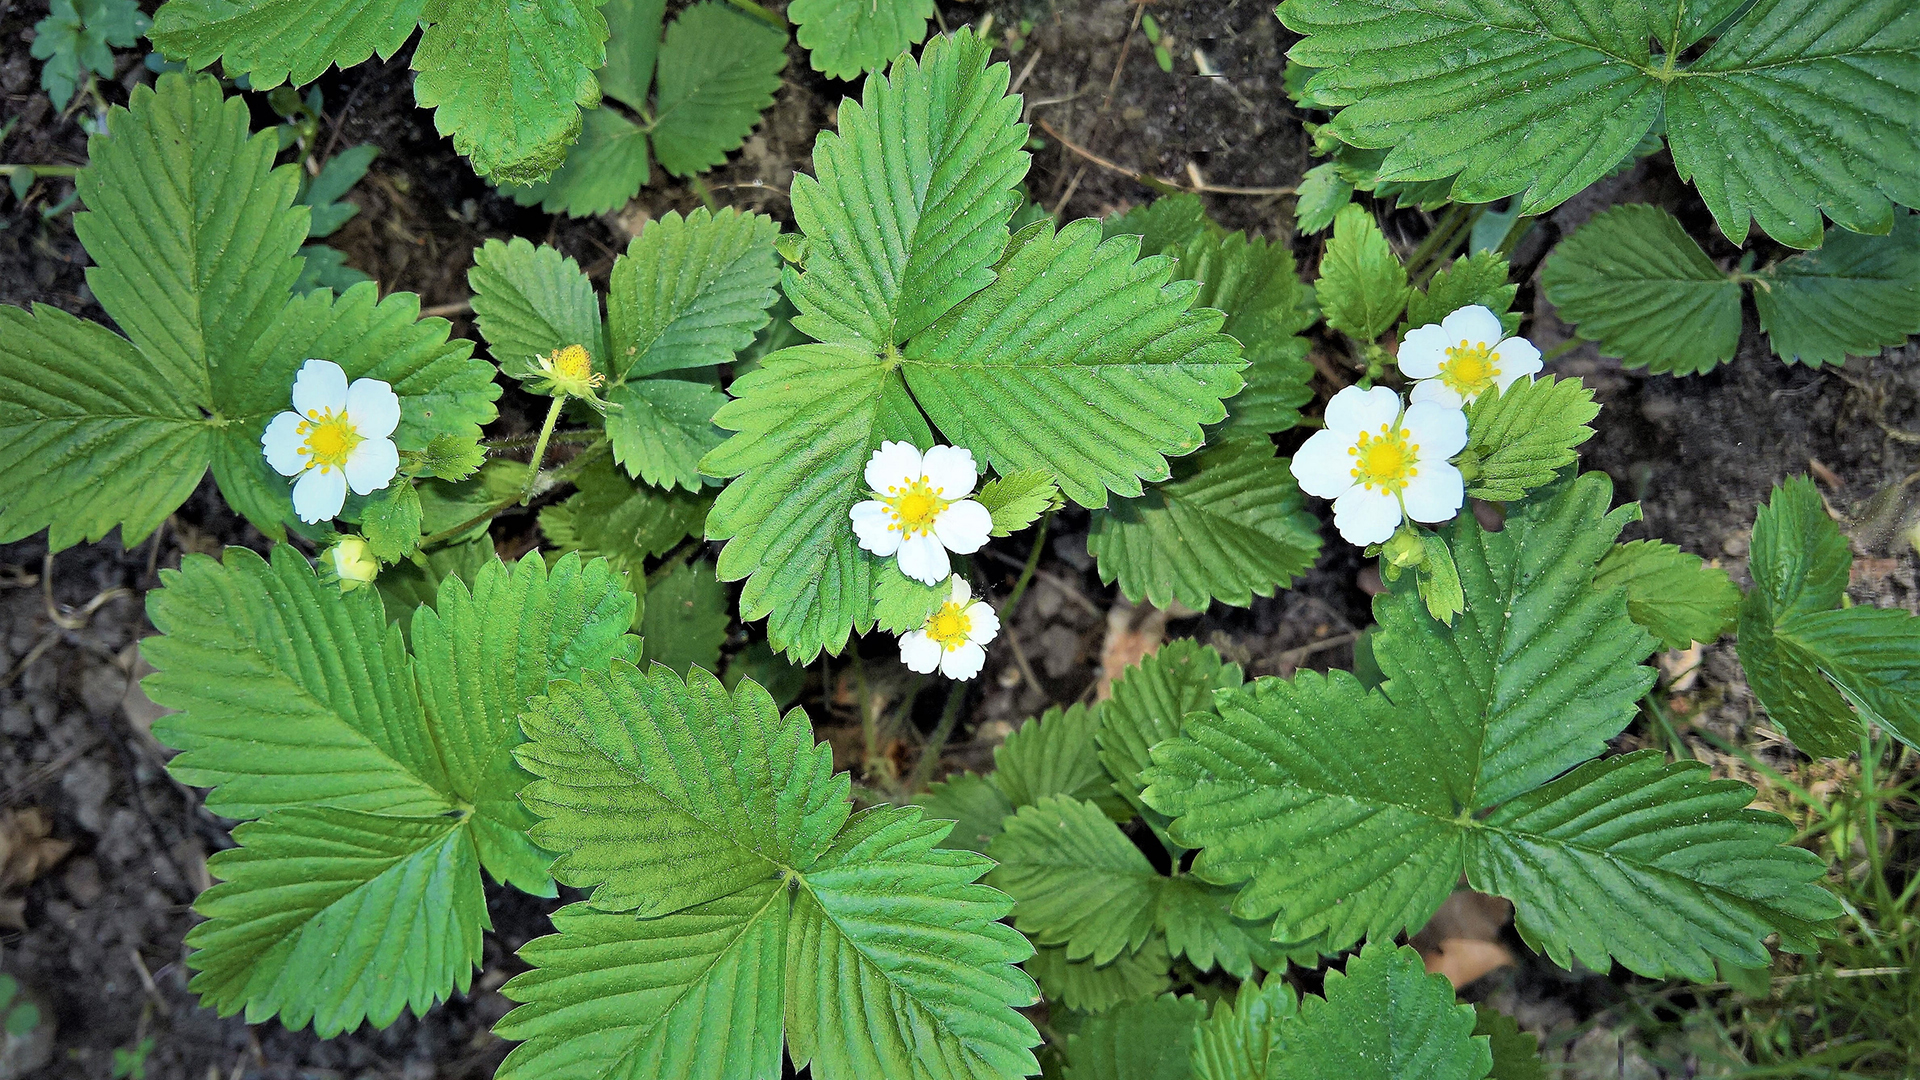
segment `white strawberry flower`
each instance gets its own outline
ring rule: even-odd
[[[1367,391],[1353,386],[1339,391],[1327,404],[1324,429],[1313,434],[1291,460],[1291,470],[1304,492],[1334,501],[1334,524],[1343,537],[1356,546],[1387,542],[1405,517],[1421,523],[1441,523],[1456,515],[1465,501],[1462,473],[1448,460],[1467,445],[1467,422],[1462,410],[1431,401],[1417,402],[1402,409],[1400,398],[1391,388],[1377,386]]]
[[[1542,370],[1541,352],[1524,338],[1504,338],[1500,318],[1485,306],[1473,305],[1456,309],[1437,324],[1428,324],[1409,331],[1402,343],[1396,361],[1402,374],[1417,380],[1409,396],[1412,402],[1432,402],[1460,409],[1493,386],[1503,392],[1520,377],[1529,377]]]
[[[316,523],[337,517],[349,486],[361,496],[388,486],[398,469],[398,449],[390,437],[400,420],[400,402],[387,382],[363,377],[349,384],[342,367],[327,359],[308,359],[297,374],[291,393],[293,410],[276,415],[260,439],[267,462],[282,476],[299,477],[291,489],[294,508],[302,522]]]
[[[939,444],[923,453],[910,443],[888,441],[871,455],[864,476],[875,497],[852,506],[850,516],[860,547],[881,557],[897,556],[902,573],[927,585],[937,584],[952,571],[948,552],[971,554],[985,545],[992,527],[991,513],[980,503],[969,498],[979,475],[970,450]]]
[[[951,577],[951,597],[930,615],[923,627],[900,636],[901,661],[910,669],[921,674],[931,673],[937,668],[947,677],[957,680],[970,680],[983,668],[986,646],[997,636],[1000,626],[997,616],[988,604],[971,598],[970,588],[959,575]]]

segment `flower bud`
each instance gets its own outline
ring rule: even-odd
[[[1381,548],[1381,555],[1394,567],[1403,570],[1416,567],[1426,560],[1425,544],[1418,531],[1409,525],[1402,525]]]
[[[342,592],[346,593],[374,581],[379,571],[379,563],[370,553],[366,541],[359,536],[345,535],[325,553],[328,564],[338,578]]]

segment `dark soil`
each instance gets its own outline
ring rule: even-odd
[[[330,1040],[200,1009],[187,989],[184,942],[209,853],[230,845],[229,826],[163,771],[167,754],[145,730],[154,715],[137,688],[137,639],[151,633],[139,597],[186,553],[263,540],[223,507],[209,483],[152,538],[128,552],[114,538],[46,560],[43,537],[0,548],[0,815],[38,807],[73,852],[24,889],[24,928],[0,928],[0,965],[48,1000],[58,1027],[56,1056],[39,1077],[107,1078],[115,1051],[152,1039],[147,1078],[487,1077],[508,1048],[487,1029],[509,1006],[496,989],[521,967],[512,952],[543,929],[549,904],[502,889],[490,896],[495,931],[473,990],[419,1018]],[[1647,516],[1629,535],[1667,538],[1742,575],[1753,510],[1775,482],[1813,468],[1857,539],[1857,597],[1914,607],[1913,505],[1897,486],[1920,466],[1920,357],[1914,345],[1837,371],[1788,367],[1773,359],[1751,325],[1736,362],[1689,380],[1631,372],[1582,345],[1553,367],[1586,380],[1606,406],[1582,464],[1611,474],[1621,498],[1640,498]],[[1176,63],[1163,73],[1125,0],[1016,1],[941,7],[945,26],[994,20],[1039,139],[1028,192],[1065,217],[1112,214],[1153,196],[1129,171],[1190,187],[1288,188],[1311,163],[1301,117],[1280,91],[1288,35],[1265,0],[1178,0],[1153,6]],[[325,75],[324,143],[337,149],[371,141],[382,153],[352,197],[364,211],[330,240],[388,290],[411,290],[473,337],[463,306],[471,250],[486,238],[522,235],[559,246],[602,283],[616,254],[646,219],[701,204],[697,192],[659,176],[622,214],[579,221],[518,207],[475,177],[412,102],[406,49],[393,61]],[[1033,679],[1007,650],[997,650],[942,765],[983,768],[996,741],[1023,718],[1092,693],[1116,598],[1086,557],[1084,513],[1059,515],[1034,587],[1009,628]],[[1250,607],[1173,620],[1170,632],[1210,642],[1257,674],[1349,664],[1349,646],[1315,647],[1365,627],[1372,571],[1328,530],[1328,555],[1298,588]],[[850,85],[819,78],[795,47],[778,102],[744,151],[704,180],[717,201],[790,219],[783,193]],[[46,303],[98,319],[69,211],[42,217],[72,192],[70,180],[44,179],[21,202],[0,193],[0,303]],[[45,1],[0,2],[0,126],[18,120],[0,161],[83,165],[85,133],[41,94],[28,43]],[[1539,1030],[1565,1031],[1618,999],[1620,981],[1526,960],[1471,987]],[[1557,210],[1516,253],[1519,271],[1531,274],[1550,242],[1615,201],[1657,201],[1681,213],[1697,236],[1709,230],[1698,204],[1659,155]],[[866,760],[846,661],[819,668],[803,700],[846,767]],[[1698,724],[1745,735],[1752,710],[1727,647],[1712,646]],[[1226,225],[1289,239],[1293,200],[1284,194],[1206,194],[1208,209]],[[1565,1050],[1578,1076],[1658,1075],[1599,1027]],[[1020,536],[975,561],[1005,595],[1027,553]],[[1548,349],[1567,333],[1529,283],[1520,296],[1534,317],[1526,332]],[[867,649],[876,692],[898,696],[907,685],[878,641]],[[150,74],[131,51],[102,93],[116,103]],[[872,755],[876,770],[904,770],[918,753],[912,733]],[[524,398],[503,398],[502,432],[529,427]],[[1405,210],[1393,220],[1410,247],[1432,222]],[[944,695],[925,693],[912,715],[929,729]],[[1304,266],[1312,266],[1316,242],[1293,239]],[[256,99],[258,125],[274,119]]]

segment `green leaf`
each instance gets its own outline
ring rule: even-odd
[[[974,496],[992,515],[992,536],[1003,537],[1025,529],[1043,514],[1060,508],[1064,503],[1050,475],[1040,470],[1023,470],[988,481]]]
[[[728,398],[713,384],[657,376],[619,383],[607,392],[605,426],[616,461],[631,475],[650,485],[698,492],[704,482],[699,464],[703,456],[724,442],[727,433],[715,427],[712,419]]]
[[[52,0],[49,15],[35,23],[30,55],[44,61],[40,81],[56,109],[64,110],[71,101],[79,81],[90,73],[111,78],[116,71],[111,47],[131,47],[151,23],[133,0]]]
[[[1223,997],[1214,1003],[1212,1015],[1197,1028],[1191,1051],[1193,1080],[1264,1080],[1269,1074],[1269,1061],[1274,1042],[1274,1029],[1294,1016],[1297,1006],[1294,990],[1283,978],[1269,977],[1263,985],[1250,979],[1243,981],[1233,999]]]
[[[1126,820],[1132,812],[1115,791],[1097,750],[1096,735],[1103,721],[1104,708],[1090,709],[1077,703],[1064,710],[1055,707],[1016,728],[994,752],[995,770],[989,778],[1012,808],[1037,804],[1041,799],[1058,795],[1095,803],[1116,820]]]
[[[1724,570],[1706,566],[1701,558],[1662,541],[1643,540],[1614,546],[1598,564],[1593,585],[1599,590],[1625,589],[1629,617],[1655,635],[1668,649],[1686,649],[1693,641],[1712,642],[1732,626],[1742,595]]]
[[[539,205],[545,213],[566,213],[577,218],[613,212],[625,206],[649,180],[649,146],[645,130],[614,109],[603,107],[584,113],[580,137],[568,150],[564,162],[547,178],[523,185],[501,184],[501,191],[523,206]]]
[[[458,815],[392,816],[329,806],[285,808],[233,830],[239,846],[210,857],[208,873],[222,880],[200,896],[194,908],[208,919],[188,932],[188,965],[198,971],[189,987],[224,1018],[245,1008],[249,1024],[277,1015],[285,1026],[296,1031],[310,1022],[323,1039],[357,1027],[364,1019],[384,1028],[407,1006],[419,1017],[455,989],[465,994],[482,956],[482,933],[490,928],[473,841]]]
[[[1014,925],[1038,944],[1066,946],[1068,960],[1091,958],[1096,965],[1108,963],[1123,951],[1138,950],[1155,930],[1154,910],[1162,878],[1141,852],[1097,805],[1063,796],[1049,796],[1032,805],[1021,806],[990,845],[986,854],[1000,864],[987,875],[987,883],[1014,897]]]
[[[755,333],[769,322],[768,309],[776,300],[779,269],[772,242],[780,229],[768,216],[724,209],[715,215],[700,207],[684,218],[672,211],[648,223],[615,262],[608,288],[608,335],[613,354],[608,367],[613,377],[633,379],[657,373],[726,364],[753,342]]]
[[[1323,998],[1303,996],[1295,1016],[1274,1023],[1275,1042],[1266,1075],[1274,1080],[1314,1080],[1332,1075],[1360,1080],[1398,1080],[1414,1076],[1436,1080],[1484,1080],[1493,1064],[1487,1041],[1474,1037],[1474,1007],[1455,1003],[1452,987],[1443,976],[1427,973],[1418,954],[1409,947],[1374,941],[1348,962],[1345,971],[1327,974]]]
[[[471,584],[481,567],[497,560],[492,541],[483,537],[449,544],[421,554],[424,566],[412,561],[406,561],[383,570],[375,582],[388,618],[402,629],[403,635],[411,632],[412,619],[421,606],[431,607],[437,600],[439,584],[451,577]]]
[[[1328,325],[1362,342],[1371,342],[1396,324],[1411,295],[1405,270],[1368,210],[1351,204],[1339,211],[1319,269],[1316,293]]]
[[[993,280],[993,266],[1006,243],[1005,224],[1019,201],[1017,187],[1027,168],[1026,125],[1019,123],[1020,99],[1005,95],[1010,73],[1006,64],[987,64],[990,44],[966,31],[933,39],[917,62],[902,58],[888,77],[867,79],[861,101],[841,104],[838,132],[822,132],[815,145],[815,177],[797,176],[791,188],[795,221],[808,240],[805,271],[791,276],[785,292],[800,312],[793,325],[817,340],[881,350],[905,341]],[[788,13],[799,24],[800,44],[814,50],[809,23],[826,14],[807,0],[799,0]],[[847,0],[827,0],[827,10],[894,12],[893,0],[877,8]],[[858,68],[837,68],[817,51],[813,63],[833,73],[851,75]],[[905,46],[903,41],[863,66],[878,66]],[[912,125],[912,140],[894,135]]]
[[[157,50],[195,70],[220,62],[227,73],[246,73],[252,87],[264,91],[285,82],[300,86],[311,82],[336,63],[343,71],[377,54],[384,61],[400,49],[422,20],[423,0],[318,0],[168,0],[157,11],[150,36]]]
[[[421,537],[421,506],[417,491],[411,481],[397,479],[369,498],[362,512],[361,530],[374,556],[382,562],[391,564],[418,550]]]
[[[615,662],[610,669],[580,671],[580,681],[555,683],[546,697],[520,719],[531,741],[515,749],[515,757],[538,778],[521,793],[521,800],[542,819],[530,832],[535,843],[562,854],[551,870],[557,880],[577,888],[593,888],[591,903],[605,911],[636,910],[641,917],[662,915],[729,895],[788,869],[806,868],[826,850],[849,812],[847,778],[832,775],[830,750],[812,743],[804,713],[795,710],[781,718],[766,691],[747,681],[730,694],[710,673],[696,669],[684,680],[662,665],[644,675],[631,664]]]
[[[1291,251],[1283,244],[1272,244],[1265,238],[1210,229],[1169,253],[1178,256],[1177,276],[1203,283],[1193,305],[1221,310],[1227,317],[1220,330],[1241,342],[1249,366],[1243,373],[1247,386],[1228,403],[1229,421],[1222,433],[1227,437],[1259,437],[1291,428],[1300,421],[1299,407],[1312,400],[1312,367],[1305,359],[1309,344],[1297,334],[1316,321],[1312,293],[1298,277]]]
[[[949,583],[941,582],[930,585],[906,577],[899,569],[896,560],[885,560],[874,570],[873,593],[874,597],[873,612],[875,626],[886,633],[901,634],[924,628],[927,621],[952,596]],[[958,572],[964,577],[967,572],[963,563]]]
[[[1065,947],[1037,947],[1035,955],[1026,962],[1026,969],[1036,980],[1049,1000],[1081,1012],[1102,1013],[1123,1002],[1149,999],[1166,990],[1170,983],[1169,970],[1171,962],[1164,939],[1156,935],[1137,951],[1123,953],[1107,965],[1095,965],[1090,959],[1067,961]]]
[[[1297,188],[1295,213],[1297,231],[1302,234],[1313,234],[1323,231],[1333,223],[1337,214],[1352,202],[1355,189],[1351,181],[1344,176],[1338,163],[1327,162],[1306,171]]]
[[[1104,583],[1118,580],[1127,599],[1166,607],[1176,601],[1201,612],[1215,600],[1238,606],[1250,605],[1253,595],[1269,596],[1311,568],[1320,551],[1319,520],[1307,511],[1286,459],[1274,457],[1270,442],[1233,440],[1180,463],[1173,479],[1149,489],[1143,498],[1117,502],[1095,514],[1087,541]]]
[[[1920,333],[1920,216],[1899,210],[1888,236],[1868,236],[1830,228],[1820,248],[1782,261],[1756,276],[1754,298],[1761,327],[1767,331],[1772,350],[1784,360],[1815,366],[1844,364],[1849,356],[1877,356],[1884,347],[1903,345],[1909,334]]]
[[[1542,214],[1604,176],[1662,119],[1679,175],[1694,182],[1726,236],[1744,243],[1751,220],[1781,242],[1807,248],[1819,243],[1821,211],[1853,231],[1884,232],[1895,201],[1912,205],[1920,194],[1900,156],[1920,131],[1920,75],[1892,61],[1920,45],[1920,35],[1901,0],[1882,0],[1841,8],[1784,0],[1688,7],[1675,0],[1643,0],[1603,20],[1541,0],[1523,0],[1491,14],[1426,0],[1383,11],[1363,0],[1289,0],[1279,9],[1283,23],[1306,38],[1288,52],[1292,61],[1320,70],[1305,89],[1319,104],[1340,110],[1327,131],[1355,147],[1390,148],[1378,172],[1383,181],[1441,180],[1458,174],[1449,194],[1458,202],[1484,202],[1517,193],[1522,214]],[[1718,36],[1697,60],[1680,59],[1715,31]]]
[[[1598,414],[1600,406],[1593,401],[1593,393],[1580,379],[1547,377],[1514,382],[1504,392],[1493,390],[1482,394],[1467,407],[1469,440],[1461,461],[1476,464],[1466,491],[1471,497],[1495,501],[1511,501],[1552,482],[1561,469],[1577,460],[1575,449],[1594,435],[1590,423]]]
[[[502,986],[502,994],[521,1004],[495,1026],[496,1035],[524,1041],[501,1063],[499,1080],[576,1080],[638,1075],[774,1077],[779,1074],[781,1016],[789,903],[779,882],[769,880],[691,908],[650,919],[603,912],[586,903],[571,904],[551,916],[557,933],[530,941],[518,954],[533,967]]]
[[[1775,487],[1768,505],[1758,511],[1749,546],[1749,572],[1755,585],[1749,595],[1756,593],[1781,616],[1830,610],[1841,604],[1851,575],[1852,556],[1846,539],[1826,509],[1825,503],[1810,479],[1802,475]]]
[[[1089,508],[1106,505],[1108,491],[1134,498],[1142,492],[1140,481],[1167,477],[1166,457],[1190,453],[1202,442],[1201,425],[1218,422],[1226,413],[1220,402],[1242,386],[1237,344],[1218,332],[1222,317],[1208,309],[1190,310],[1198,286],[1188,281],[1170,282],[1171,261],[1161,256],[1136,261],[1136,241],[1124,235],[1100,243],[1098,223],[1088,218],[1054,233],[1049,222],[1037,223],[1000,266],[998,278],[909,345],[902,365],[915,398],[948,438],[1003,474],[1032,467],[1050,472],[1068,497]]]
[[[1510,310],[1519,285],[1509,280],[1510,268],[1506,258],[1494,251],[1478,251],[1456,260],[1434,275],[1424,290],[1416,289],[1410,293],[1401,337],[1406,329],[1440,323],[1447,315],[1462,307],[1477,305],[1486,307],[1501,318],[1503,332],[1510,335],[1519,327],[1522,316]]]
[[[598,73],[603,93],[637,111],[646,107],[656,68],[656,56],[660,46],[665,0],[607,0],[601,8],[609,28],[605,63]],[[613,110],[596,110],[609,114]]]
[[[1492,1068],[1488,1075],[1489,1080],[1548,1080],[1545,1067],[1539,1055],[1538,1039],[1535,1035],[1520,1028],[1516,1021],[1503,1012],[1486,1005],[1476,1004],[1474,1036],[1487,1036],[1492,1059]]]
[[[916,800],[928,819],[947,819],[955,822],[952,832],[939,844],[944,847],[959,848],[984,853],[988,845],[1000,831],[1005,818],[1014,812],[1014,805],[989,778],[967,771],[932,784],[927,792]]]
[[[1580,337],[1599,342],[1604,354],[1622,357],[1629,367],[1647,367],[1655,373],[1694,374],[1705,372],[1734,357],[1741,329],[1739,282],[1716,266],[1669,213],[1655,206],[1632,204],[1599,213],[1556,248],[1541,271],[1541,286],[1564,320],[1577,324]]]
[[[640,628],[646,643],[645,662],[663,664],[685,677],[692,664],[713,672],[718,671],[720,651],[725,641],[731,617],[724,587],[715,579],[712,564],[704,559],[689,563],[675,562],[665,574],[648,584],[648,598]]]
[[[1416,582],[1417,590],[1430,615],[1444,625],[1451,626],[1455,616],[1465,610],[1464,589],[1451,553],[1444,540],[1435,534],[1424,533],[1420,536],[1424,557],[1417,571]]]
[[[1100,760],[1113,780],[1113,786],[1134,808],[1153,813],[1139,798],[1144,785],[1140,774],[1151,764],[1150,751],[1156,745],[1179,735],[1191,713],[1212,712],[1217,691],[1239,688],[1244,677],[1240,665],[1223,661],[1215,650],[1186,638],[1172,641],[1127,669],[1113,684],[1113,697],[1102,707],[1097,738]]]
[[[486,460],[485,450],[477,440],[464,440],[449,433],[434,436],[411,461],[409,467],[412,475],[458,482],[466,480],[479,470]]]
[[[536,246],[516,236],[506,243],[492,238],[474,252],[474,265],[468,274],[476,322],[496,362],[509,374],[516,375],[538,370],[537,360],[573,344],[587,350],[597,369],[605,371],[611,364],[602,330],[599,303],[587,278],[573,259],[546,245]]]
[[[421,107],[435,109],[436,131],[452,138],[456,152],[470,158],[476,173],[502,181],[525,183],[541,179],[558,167],[581,130],[581,108],[598,105],[601,91],[594,72],[603,65],[607,26],[595,0],[555,0],[527,5],[506,0],[426,0],[419,18],[425,27],[413,58],[415,98]]]
[[[1103,222],[1103,240],[1124,234],[1140,235],[1141,251],[1147,255],[1177,254],[1198,238],[1220,232],[1219,227],[1209,219],[1198,196],[1190,193],[1180,193],[1159,198]]]
[[[341,199],[363,178],[379,150],[373,144],[361,144],[339,152],[328,159],[318,175],[305,183],[296,202],[309,206],[311,215],[309,238],[322,238],[330,235],[359,212],[359,205]]]
[[[800,46],[809,50],[812,66],[832,79],[852,79],[863,73],[878,70],[927,35],[927,21],[935,15],[933,0],[797,0],[787,8],[787,16],[799,25],[795,34]]]
[[[1198,999],[1167,994],[1149,1000],[1126,1003],[1090,1020],[1067,1039],[1067,1065],[1063,1080],[1186,1080],[1192,1076],[1189,1047],[1194,1029],[1206,1017],[1206,1004]]]
[[[659,490],[630,480],[605,458],[575,476],[578,491],[561,503],[543,509],[538,520],[549,542],[560,551],[581,551],[586,557],[603,556],[617,569],[637,579],[644,579],[645,560],[667,554],[689,537],[699,537],[712,499],[695,493]]]
[[[1858,607],[1843,610],[1801,613],[1790,616],[1775,628],[1775,638],[1789,662],[1815,668],[1829,679],[1865,721],[1869,721],[1910,746],[1920,746],[1920,646],[1920,625],[1910,613],[1901,610]],[[1820,715],[1830,729],[1822,741],[1838,749],[1848,734],[1857,734],[1845,713]],[[1802,719],[1795,735],[1806,726]]]
[[[373,280],[371,276],[345,264],[345,253],[323,244],[305,244],[297,252],[304,262],[299,276],[290,288],[294,296],[303,296],[318,289],[328,289],[340,295],[356,285]]]
[[[1218,967],[1240,979],[1249,979],[1255,967],[1272,970],[1283,965],[1286,956],[1270,939],[1267,924],[1234,918],[1229,911],[1237,891],[1204,884],[1190,874],[1166,879],[1162,884],[1157,899],[1155,921],[1166,937],[1168,951],[1175,956],[1185,956],[1194,967],[1206,972]]]
[[[759,20],[710,0],[685,9],[668,29],[661,43],[657,79],[657,108],[652,135],[655,155],[667,172],[682,178],[724,162],[727,154],[740,147],[774,98],[786,60],[784,33]]]

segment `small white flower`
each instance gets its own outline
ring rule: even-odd
[[[385,381],[363,378],[349,383],[342,368],[326,359],[308,359],[296,377],[291,394],[293,410],[276,415],[260,439],[266,459],[281,476],[298,477],[291,493],[295,511],[303,522],[316,523],[334,518],[342,508],[348,486],[362,496],[387,486],[398,469],[398,451],[390,436],[400,420],[400,402]]]
[[[1405,517],[1423,523],[1444,522],[1457,514],[1464,502],[1464,478],[1449,460],[1467,444],[1467,425],[1463,411],[1434,402],[1417,402],[1403,409],[1393,389],[1377,386],[1367,391],[1351,386],[1334,395],[1325,411],[1325,428],[1311,436],[1291,461],[1291,470],[1304,492],[1334,501],[1335,525],[1344,538],[1358,546],[1386,542]]]
[[[1533,344],[1522,338],[1504,338],[1499,317],[1482,305],[1472,305],[1454,310],[1438,324],[1428,324],[1408,332],[1400,348],[1396,363],[1403,374],[1418,381],[1409,395],[1412,402],[1432,402],[1459,409],[1495,385],[1503,392],[1515,381],[1541,371],[1541,354]]]
[[[850,514],[860,547],[882,557],[898,555],[899,567],[906,576],[930,585],[940,583],[952,570],[947,551],[969,555],[985,545],[992,527],[991,513],[979,502],[969,499],[978,475],[970,450],[949,446],[935,446],[923,453],[908,442],[883,442],[866,466],[865,478],[875,497],[852,506]]]
[[[983,667],[985,656],[984,646],[996,637],[1001,624],[989,604],[971,599],[970,588],[960,576],[954,575],[951,580],[950,600],[942,605],[930,616],[922,629],[911,631],[900,638],[901,660],[909,669],[922,674],[931,673],[936,667],[947,677],[957,680],[971,680]]]

